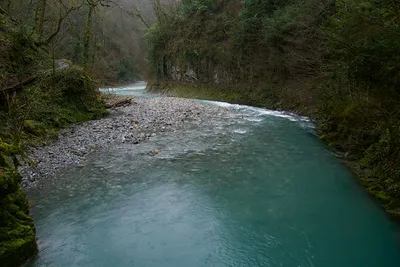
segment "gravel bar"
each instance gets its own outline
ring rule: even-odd
[[[229,116],[233,111],[229,109],[189,99],[166,97],[158,97],[160,98],[139,99],[135,99],[135,103],[122,107],[115,108],[110,110],[110,115],[103,119],[90,121],[61,130],[57,139],[53,142],[45,146],[37,147],[28,147],[27,152],[29,157],[33,162],[37,163],[35,167],[31,167],[26,164],[19,169],[22,176],[22,183],[23,187],[32,187],[42,179],[55,179],[58,170],[65,167],[77,165],[85,161],[85,156],[94,151],[113,145],[124,143],[137,144],[152,137],[162,132],[172,133],[190,123],[200,126],[204,122],[216,117]]]

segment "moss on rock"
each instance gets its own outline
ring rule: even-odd
[[[3,171],[0,175],[0,251],[0,267],[17,266],[37,252],[37,248],[35,236],[35,229],[33,221],[29,214],[28,202],[25,194],[20,185],[20,176],[16,171],[11,168]]]
[[[84,69],[65,61],[56,61],[60,68],[53,69],[54,58],[38,45],[38,36],[32,33],[31,28],[14,21],[4,12],[0,12],[0,88],[16,85],[16,89],[3,91],[0,95],[0,267],[18,266],[37,252],[37,246],[35,240],[35,229],[33,221],[29,214],[29,209],[26,195],[20,186],[21,178],[16,169],[21,158],[31,163],[24,153],[24,145],[28,144],[40,143],[49,138],[53,138],[57,136],[58,129],[72,123],[80,122],[99,118],[107,114],[98,89],[98,85]],[[23,86],[17,86],[21,81],[26,79],[30,81]]]
[[[26,120],[24,123],[24,130],[29,133],[36,135],[40,135],[45,133],[46,132],[46,128],[45,127],[42,123],[34,121],[35,120]]]
[[[14,97],[6,110],[0,110],[0,128],[4,131],[0,132],[0,267],[18,266],[37,252],[34,223],[29,214],[29,208],[26,196],[20,185],[21,178],[16,168],[19,156],[27,160],[24,154],[24,144],[30,144],[39,142],[49,138],[57,136],[58,129],[72,123],[76,123],[99,118],[107,114],[96,84],[85,72],[82,68],[74,66],[62,70],[51,76],[46,74],[40,79],[40,83],[36,83],[26,87]]]

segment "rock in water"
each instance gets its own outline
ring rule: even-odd
[[[49,143],[45,146],[30,147],[27,151],[29,157],[33,162],[37,162],[34,167],[25,163],[18,169],[23,176],[23,187],[30,187],[44,178],[57,179],[57,173],[59,169],[71,165],[78,165],[86,161],[86,155],[103,148],[124,143],[136,145],[145,140],[152,143],[152,136],[158,136],[162,132],[173,133],[180,129],[188,127],[191,123],[193,127],[209,127],[209,120],[215,117],[224,117],[239,112],[227,108],[187,99],[164,97],[156,98],[137,98],[133,104],[110,110],[110,116],[99,120],[93,120],[61,130],[60,138]],[[144,154],[151,156],[159,155],[160,150],[148,148]],[[190,114],[188,118],[185,114]]]
[[[156,149],[154,151],[153,149],[151,153],[154,155],[158,155],[160,152],[160,150]]]

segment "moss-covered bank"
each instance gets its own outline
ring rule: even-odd
[[[8,14],[2,11],[0,15],[0,158],[0,267],[14,267],[19,265],[37,252],[34,222],[30,216],[26,195],[20,184],[21,178],[17,170],[22,160],[34,165],[25,155],[24,150],[25,145],[42,144],[47,140],[56,137],[58,129],[69,124],[99,118],[107,113],[98,91],[98,85],[83,68],[71,65],[67,67],[59,68],[56,61],[48,53],[46,47],[41,46],[38,37],[28,25],[22,25],[10,18]]]
[[[20,175],[11,166],[9,169],[0,169],[0,203],[1,207],[0,214],[0,266],[9,267],[16,266],[36,253],[37,249],[35,234],[35,227],[32,219],[29,215],[29,208],[25,193],[20,186]]]
[[[95,84],[81,68],[72,67],[50,75],[45,75],[39,81],[25,88],[15,96],[8,99],[7,105],[0,110],[0,126],[2,130],[0,134],[0,267],[17,266],[37,252],[34,223],[29,215],[29,210],[25,193],[20,184],[21,178],[16,169],[22,159],[31,164],[36,164],[25,157],[24,146],[34,144],[43,144],[48,140],[56,137],[59,129],[73,123],[85,121],[102,117],[107,113]]]

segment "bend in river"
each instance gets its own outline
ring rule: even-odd
[[[31,267],[48,266],[68,267],[73,266],[150,266],[249,266],[396,267],[400,261],[400,229],[368,195],[347,170],[314,134],[313,126],[306,118],[268,110],[217,102],[210,102],[171,98],[137,99],[138,104],[120,109],[109,118],[77,126],[54,144],[31,153],[38,156],[47,155],[43,161],[51,165],[63,158],[57,149],[61,148],[68,156],[75,155],[68,167],[57,164],[58,171],[52,172],[44,167],[39,167],[39,171],[24,169],[27,176],[46,176],[27,191],[35,203],[33,212],[41,248],[38,257],[27,265]],[[85,148],[95,145],[80,156],[73,152],[79,147]],[[106,130],[100,127],[111,126]]]

